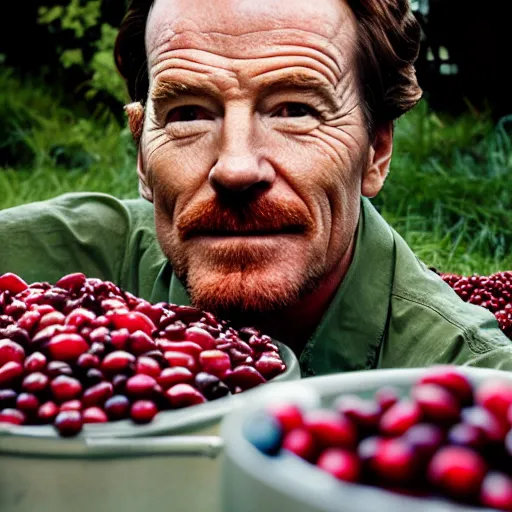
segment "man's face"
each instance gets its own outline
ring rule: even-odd
[[[374,154],[366,132],[354,63],[356,23],[348,6],[339,0],[156,0],[148,20],[146,39],[150,87],[140,154],[140,170],[150,186],[159,241],[175,272],[187,284],[193,303],[205,309],[228,314],[269,310],[288,306],[341,273],[357,227],[361,191],[374,185],[372,174],[366,172]]]

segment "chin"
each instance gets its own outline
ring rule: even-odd
[[[192,302],[195,306],[229,319],[235,319],[243,316],[260,315],[292,307],[301,297],[304,293],[312,288],[318,280],[310,272],[302,273],[290,268],[277,269],[241,270],[228,272],[209,269],[188,272],[186,283]]]

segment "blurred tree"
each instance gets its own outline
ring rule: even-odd
[[[424,38],[421,54],[417,64],[418,77],[431,106],[435,109],[447,110],[453,113],[459,113],[467,108],[468,102],[472,108],[480,109],[490,108],[495,119],[508,114],[512,114],[512,78],[507,68],[512,48],[509,25],[511,12],[510,3],[499,0],[489,0],[483,4],[474,0],[428,0],[426,8],[418,9],[417,16],[423,28]]]

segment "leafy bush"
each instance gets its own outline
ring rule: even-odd
[[[62,74],[71,77],[71,81],[77,82],[75,91],[82,94],[84,99],[90,102],[98,109],[110,109],[119,116],[121,111],[120,107],[129,100],[124,82],[115,67],[113,56],[114,45],[117,29],[109,24],[101,22],[101,0],[71,0],[65,5],[43,6],[39,8],[38,24],[47,26],[55,41],[55,50],[59,56]]]

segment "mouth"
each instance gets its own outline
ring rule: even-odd
[[[242,229],[228,230],[211,230],[207,229],[203,230],[201,229],[192,231],[187,234],[184,239],[188,240],[192,238],[219,238],[262,237],[280,236],[304,234],[305,230],[303,226],[287,226],[277,229],[256,229],[246,230]]]

